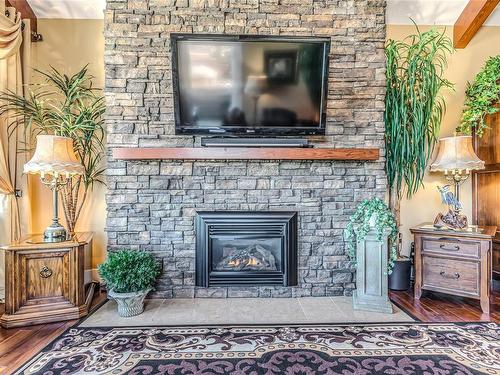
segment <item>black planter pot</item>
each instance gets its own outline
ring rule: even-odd
[[[408,290],[410,287],[411,263],[410,258],[406,258],[395,261],[393,272],[389,275],[388,282],[390,290],[394,290],[401,291]]]

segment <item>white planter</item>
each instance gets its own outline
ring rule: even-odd
[[[121,317],[129,317],[141,314],[144,310],[144,299],[151,289],[144,290],[144,291],[125,293],[118,293],[111,289],[108,293],[108,297],[116,301],[118,309],[118,315]]]
[[[355,310],[363,310],[376,312],[389,313],[393,312],[392,305],[388,297],[388,276],[387,272],[388,266],[388,240],[389,230],[384,235],[382,241],[378,241],[375,229],[372,229],[366,236],[364,240],[357,242],[356,255],[356,289],[353,294],[353,305]]]

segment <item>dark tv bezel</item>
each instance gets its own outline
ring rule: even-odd
[[[331,38],[327,37],[266,36],[258,35],[238,35],[174,33],[170,34],[171,46],[173,97],[174,105],[175,135],[207,135],[230,136],[251,136],[280,135],[285,136],[290,135],[324,135],[326,124],[326,107],[328,88],[328,81],[329,67],[328,58],[330,50]],[[180,94],[178,68],[178,57],[177,42],[187,40],[226,41],[256,41],[279,42],[302,42],[323,44],[323,80],[320,105],[320,119],[319,126],[313,127],[278,127],[274,126],[244,127],[230,126],[206,128],[184,126],[181,124],[180,109]]]

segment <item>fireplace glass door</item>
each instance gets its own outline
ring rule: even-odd
[[[281,238],[270,238],[266,239],[258,238],[242,238],[221,237],[212,239],[212,270],[217,271],[238,271],[282,271],[282,243]]]
[[[197,219],[196,281],[198,286],[275,285],[295,285],[296,275],[297,254],[296,249],[296,214],[287,212],[221,212],[199,212]]]

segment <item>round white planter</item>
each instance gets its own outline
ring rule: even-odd
[[[118,315],[121,317],[129,317],[141,314],[144,309],[144,299],[151,289],[149,289],[137,292],[123,293],[118,293],[111,289],[108,293],[108,297],[109,297],[117,302],[118,310]]]

